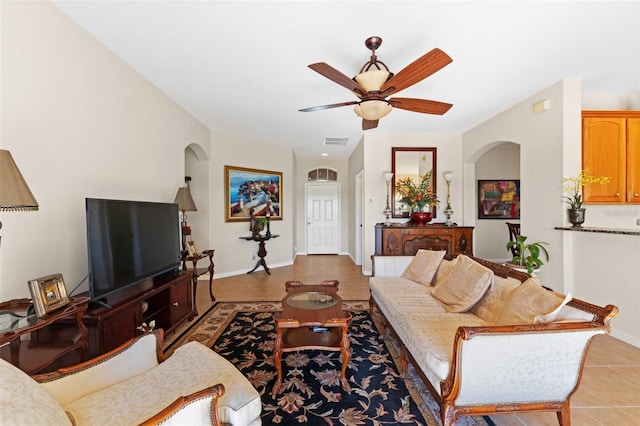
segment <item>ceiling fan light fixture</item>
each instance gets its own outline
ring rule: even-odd
[[[370,70],[361,73],[355,76],[354,78],[356,81],[366,92],[377,91],[379,92],[384,83],[389,79],[390,72],[386,70]]]
[[[354,112],[360,117],[366,120],[374,121],[379,119],[389,114],[392,110],[392,106],[388,102],[381,100],[372,100],[368,101],[364,101],[360,103],[354,107]]]

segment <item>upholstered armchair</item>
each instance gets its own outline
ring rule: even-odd
[[[162,353],[163,330],[156,330],[135,339],[115,350],[87,362],[55,372],[31,377],[7,362],[0,360],[0,375],[2,382],[0,389],[0,424],[79,425],[111,424],[116,425],[150,424],[185,425],[256,425],[260,424],[261,403],[259,394],[242,374],[230,363],[210,349],[196,342],[191,342],[182,346],[165,360]]]

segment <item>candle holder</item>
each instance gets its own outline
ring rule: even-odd
[[[453,173],[449,171],[450,172],[444,172],[443,175],[447,185],[447,204],[444,213],[446,217],[445,226],[453,226],[451,219],[453,212],[451,205],[450,190],[450,186],[453,175]]]
[[[390,226],[391,224],[390,218],[392,213],[390,206],[390,183],[393,176],[393,172],[385,172],[384,175],[386,183],[386,206],[384,210],[383,209],[383,214],[385,214],[385,226]]]

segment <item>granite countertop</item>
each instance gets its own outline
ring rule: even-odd
[[[597,227],[556,227],[553,229],[559,230],[577,232],[601,233],[610,234],[625,235],[640,236],[640,230],[622,229],[596,228]]]

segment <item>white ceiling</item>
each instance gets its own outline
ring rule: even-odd
[[[395,73],[436,46],[452,56],[453,62],[432,76],[401,92],[399,96],[429,99],[453,103],[452,109],[442,117],[398,110],[381,119],[379,127],[367,133],[461,133],[566,77],[581,77],[583,94],[606,93],[640,97],[640,1],[465,1],[152,1],[82,1],[54,0],[54,4],[175,101],[213,130],[293,146],[297,157],[318,158],[323,151],[333,158],[347,158],[362,136],[361,121],[349,107],[305,113],[296,111],[301,108],[354,100],[354,94],[306,67],[313,62],[325,62],[349,76],[356,75],[371,53],[363,44],[368,36],[381,36],[384,44],[377,51],[377,57]],[[347,146],[323,146],[324,137],[349,137]]]

